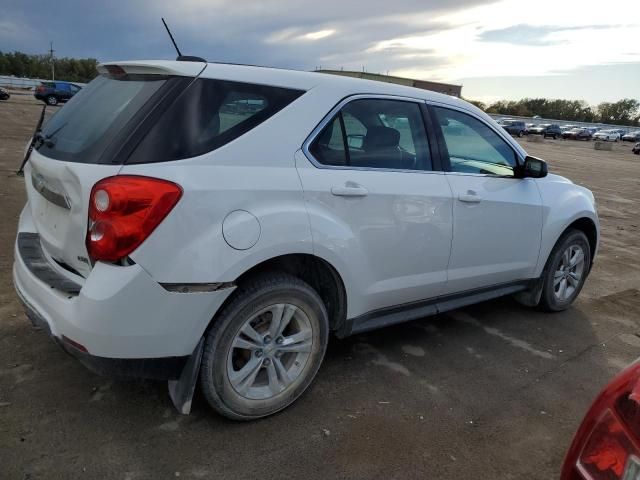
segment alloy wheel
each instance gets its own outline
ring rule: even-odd
[[[243,397],[254,400],[263,400],[272,398],[282,393],[300,377],[311,354],[313,345],[313,329],[309,319],[302,309],[292,304],[280,303],[264,308],[246,321],[236,334],[227,356],[227,376],[234,390]]]
[[[585,257],[583,249],[578,245],[570,245],[563,253],[554,275],[553,283],[554,287],[554,294],[559,301],[568,301],[580,286],[582,278],[584,274]]]

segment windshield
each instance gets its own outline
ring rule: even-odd
[[[37,148],[40,153],[48,157],[60,160],[87,163],[99,163],[104,148],[123,128],[149,99],[166,81],[168,77],[154,76],[125,75],[117,78],[99,76],[81,90],[47,122],[42,131],[41,141]]]

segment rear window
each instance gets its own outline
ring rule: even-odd
[[[262,123],[302,95],[304,91],[262,85],[209,79],[198,79],[176,99],[158,121],[153,123],[144,137],[126,163],[147,163],[176,160],[198,156],[216,149],[234,140]]]
[[[101,163],[101,157],[106,147],[149,99],[166,83],[168,77],[126,75],[118,78],[99,76],[82,89],[62,108],[57,111],[45,125],[42,132],[43,140],[37,148],[40,153],[48,157],[60,160],[85,163]]]

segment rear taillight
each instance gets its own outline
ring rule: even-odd
[[[567,454],[562,472],[561,480],[640,480],[640,363],[636,363],[619,374],[600,394],[588,412],[579,429]]]
[[[94,185],[90,195],[88,228],[86,244],[89,255],[93,261],[117,261],[125,257],[138,247],[154,230],[178,202],[182,194],[182,189],[177,185],[168,181],[154,178],[139,176],[122,175],[103,179]]]

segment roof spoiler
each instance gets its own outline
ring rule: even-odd
[[[197,57],[191,57],[191,60],[184,60],[180,62],[172,61],[153,60],[147,61],[121,61],[100,63],[97,67],[99,74],[107,76],[130,75],[156,75],[189,76],[195,77],[199,75],[206,66],[206,62],[200,59],[196,60]]]

